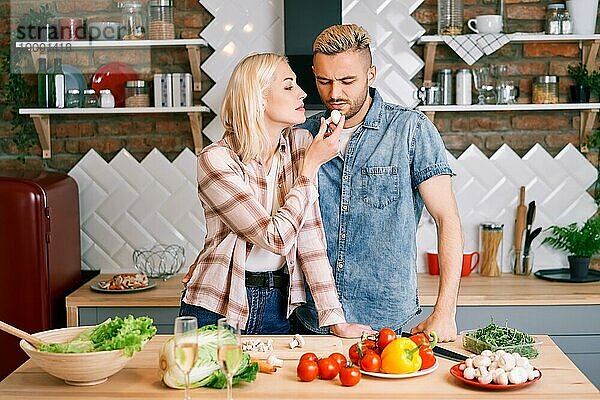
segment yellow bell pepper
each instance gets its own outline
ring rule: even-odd
[[[418,352],[420,347],[408,338],[401,337],[396,339],[385,347],[381,355],[382,363],[381,369],[384,373],[395,374],[406,374],[415,372],[419,370],[422,363],[422,359]]]

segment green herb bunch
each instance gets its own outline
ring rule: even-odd
[[[558,250],[564,251],[570,255],[581,257],[591,257],[600,251],[600,214],[590,218],[580,228],[577,223],[572,223],[564,227],[554,226],[549,227],[550,235],[543,240],[542,244],[546,244]]]
[[[584,86],[587,87],[591,87],[591,79],[590,81],[591,76],[586,65],[581,62],[575,65],[570,65],[567,67],[567,71],[570,77],[572,78],[576,85]]]
[[[492,321],[487,326],[467,333],[464,337],[463,344],[466,349],[475,353],[479,354],[484,350],[496,351],[501,349],[511,353],[519,353],[522,357],[533,358],[537,357],[539,353],[535,346],[535,339],[528,334],[507,326],[504,327],[497,325]]]

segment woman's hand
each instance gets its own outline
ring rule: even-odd
[[[346,323],[339,323],[341,324],[332,325],[330,328],[331,333],[337,336],[344,338],[360,338],[363,332],[370,334],[377,333],[371,327],[367,325]]]
[[[320,166],[332,159],[339,154],[339,143],[340,135],[344,125],[345,120],[345,116],[342,115],[341,119],[331,134],[327,129],[328,127],[323,117],[321,117],[321,122],[318,134],[314,138],[312,142],[306,151],[304,162],[300,174],[305,176],[312,180],[313,180]]]

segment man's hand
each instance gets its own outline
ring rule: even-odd
[[[343,323],[330,326],[331,333],[339,337],[346,338],[361,338],[363,331],[369,334],[376,333],[370,326],[366,325],[358,324]]]
[[[415,327],[410,330],[411,334],[420,332],[424,332],[427,336],[431,338],[430,333],[431,331],[435,331],[438,336],[438,342],[448,342],[456,340],[457,334],[457,327],[454,315],[444,315],[433,313],[426,319],[420,323]]]

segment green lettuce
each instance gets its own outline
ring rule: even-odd
[[[216,325],[208,325],[198,329],[197,333],[198,343],[198,356],[195,364],[190,373],[190,388],[203,387],[208,387],[221,389],[226,387],[226,377],[220,369],[218,363],[217,356],[218,334]],[[185,376],[177,366],[174,357],[174,342],[171,337],[163,346],[160,352],[159,362],[160,372],[163,381],[167,386],[179,389],[183,389],[185,384]],[[254,362],[250,363],[250,357],[247,353],[243,353],[243,357],[239,368],[233,379],[234,385],[241,381],[250,382],[255,381],[259,368],[258,363]],[[231,338],[231,344],[235,343],[235,338],[232,333]]]
[[[153,324],[153,320],[147,316],[134,318],[131,314],[124,319],[117,317],[113,319],[110,318],[98,325],[84,331],[72,340],[66,343],[52,343],[44,344],[38,349],[41,351],[60,353],[80,353],[100,351],[121,350],[127,357],[131,357],[136,351],[141,351],[143,344],[150,339],[156,334],[156,328]]]

